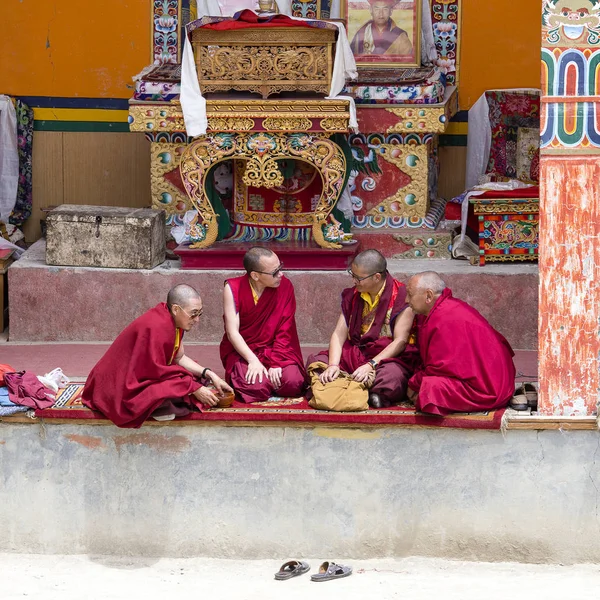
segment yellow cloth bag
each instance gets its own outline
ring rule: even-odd
[[[342,371],[334,381],[324,384],[320,382],[319,375],[329,366],[322,362],[315,362],[308,366],[308,372],[311,382],[313,397],[308,403],[314,409],[342,412],[355,412],[368,410],[368,390],[364,383],[357,382],[348,374]]]

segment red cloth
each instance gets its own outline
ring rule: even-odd
[[[5,373],[4,378],[5,384],[8,389],[9,396],[9,400],[17,405],[24,406],[35,409],[41,409],[48,408],[54,405],[55,401],[55,395],[53,391],[47,388],[40,382],[35,374],[27,371],[20,371],[22,372]]]
[[[278,368],[296,364],[306,378],[295,319],[296,305],[293,284],[284,276],[282,277],[280,287],[276,288],[266,288],[255,305],[248,275],[227,280],[231,289],[236,309],[239,315],[240,325],[240,333],[248,346],[266,368]],[[220,356],[225,368],[227,381],[231,383],[231,377],[235,364],[242,359],[225,334],[220,345]]]
[[[450,289],[445,289],[428,315],[417,315],[417,341],[423,365],[409,381],[409,387],[419,393],[416,408],[424,412],[440,415],[446,415],[452,412],[468,412],[493,410],[505,407],[514,392],[515,368],[512,359],[514,352],[505,338],[499,333],[473,308],[464,302],[453,297]]]
[[[214,30],[229,30],[251,28],[276,27],[315,27],[307,22],[292,19],[285,15],[279,14],[272,17],[261,17],[249,9],[245,9],[235,14],[233,18],[203,25],[202,28]]]
[[[120,334],[90,373],[82,395],[83,404],[102,413],[119,427],[137,428],[167,399],[184,398],[202,386],[189,371],[175,364],[169,365],[174,351],[176,327],[166,304],[160,303],[134,321]]]
[[[11,366],[7,364],[0,364],[0,386],[5,386],[4,375],[7,373],[14,373],[16,370]]]
[[[248,365],[241,357],[234,365],[233,369],[230,375],[230,383],[235,390],[238,400],[244,403],[263,402],[274,396],[279,397],[289,397],[294,398],[301,397],[304,393],[306,389],[306,374],[303,368],[295,364],[282,367],[281,384],[279,388],[275,388],[268,378],[264,377],[262,382],[257,381],[253,384],[246,382],[246,376]]]
[[[476,200],[512,198],[539,198],[540,193],[539,186],[530,186],[532,187],[513,189],[515,190],[499,191],[491,190],[472,198]]]

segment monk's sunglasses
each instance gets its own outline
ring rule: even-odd
[[[254,272],[262,274],[266,274],[271,276],[275,278],[281,274],[283,274],[282,272],[284,268],[284,266],[282,262],[281,262],[278,268],[272,272],[254,271]]]
[[[177,305],[182,311],[187,316],[191,319],[199,318],[203,313],[203,311],[193,312],[195,313],[190,314],[185,311],[181,306]]]
[[[359,277],[355,274],[353,272],[350,268],[347,271],[349,275],[353,278],[353,280],[359,283],[369,278],[370,278],[379,273],[379,272],[374,273],[368,276],[363,277]]]

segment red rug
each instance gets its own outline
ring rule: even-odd
[[[347,413],[336,413],[312,409],[305,398],[282,398],[249,405],[237,402],[229,409],[212,409],[192,414],[176,421],[247,422],[264,423],[268,422],[304,424],[308,423],[333,425],[338,424],[363,426],[376,425],[409,425],[474,429],[500,429],[505,409],[479,413],[462,413],[441,417],[419,413],[411,406],[401,405],[383,409],[372,409],[363,412]],[[54,407],[35,411],[35,417],[47,419],[88,419],[107,420],[100,413],[90,410],[81,404],[82,383],[73,383],[59,391]]]

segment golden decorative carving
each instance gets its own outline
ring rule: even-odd
[[[298,130],[310,129],[306,122],[312,119],[329,120],[332,128],[335,120],[335,128],[326,130],[330,132],[337,131],[348,131],[349,111],[348,101],[318,99],[314,100],[236,100],[222,99],[207,101],[208,130],[249,131],[254,127],[256,120],[274,118],[278,120],[285,118],[289,124],[293,118],[300,126]],[[181,105],[177,102],[163,104],[131,103],[129,109],[131,131],[148,133],[165,132],[186,132]]]
[[[385,108],[400,119],[400,121],[386,130],[387,134],[396,133],[443,133],[447,126],[447,120],[444,107],[440,107],[432,108],[425,105],[414,105],[410,107],[392,108]]]
[[[284,179],[275,159],[267,157],[253,157],[246,161],[246,166],[242,179],[245,185],[250,186],[271,188],[279,186],[283,184]]]
[[[395,166],[411,178],[411,182],[370,210],[367,214],[374,216],[384,214],[388,216],[425,217],[429,207],[428,172],[429,171],[428,158],[429,144],[418,145],[381,144],[376,149],[385,160]]]
[[[192,32],[192,39],[200,88],[207,93],[234,89],[259,93],[265,98],[273,94],[285,91],[312,91],[326,95],[329,91],[333,66],[333,47],[335,40],[335,31],[328,29],[312,29],[301,27],[279,27],[281,28],[244,29],[220,31],[200,28]]]
[[[323,130],[328,132],[332,132],[345,131],[348,129],[348,122],[346,119],[337,117],[329,117],[327,118],[321,119],[320,124]]]
[[[493,203],[482,201],[471,200],[475,214],[535,214],[539,213],[539,201],[534,201],[530,199],[525,203],[516,203],[511,199],[509,203],[504,203],[500,200],[495,200]]]
[[[458,95],[456,89],[446,101],[441,105],[417,105],[386,108],[384,109],[398,117],[401,121],[392,126],[387,129],[386,133],[436,133],[440,134],[445,132],[451,119],[458,110]]]
[[[172,143],[152,142],[150,146],[151,150],[151,186],[152,208],[165,210],[168,215],[183,214],[193,206],[187,195],[164,178],[165,174],[179,168],[180,158],[186,146],[184,143]]]
[[[209,116],[207,129],[211,131],[248,131],[254,129],[255,123],[253,119],[245,117],[237,117],[232,116],[226,117],[213,117]]]
[[[210,134],[197,139],[186,148],[181,160],[181,175],[189,197],[198,210],[206,234],[204,239],[191,246],[196,248],[209,247],[216,239],[218,231],[217,216],[204,190],[204,177],[210,166],[227,158],[245,159],[253,164],[250,171],[246,168],[244,175],[249,177],[257,171],[261,172],[260,177],[269,181],[277,179],[273,166],[276,159],[294,157],[308,162],[314,165],[320,173],[323,181],[322,193],[313,215],[313,237],[320,246],[328,248],[341,248],[340,244],[325,241],[323,228],[331,211],[341,192],[346,169],[346,160],[341,148],[322,134],[296,133],[284,134],[259,132],[261,133],[222,133]]]
[[[263,120],[263,126],[266,131],[306,131],[310,129],[312,125],[312,121],[310,119],[303,117],[268,117]]]
[[[133,104],[129,106],[130,125],[130,131],[149,133],[160,131],[169,132],[185,131],[185,126],[180,105],[172,105],[166,104],[154,105],[146,103],[144,104]]]

